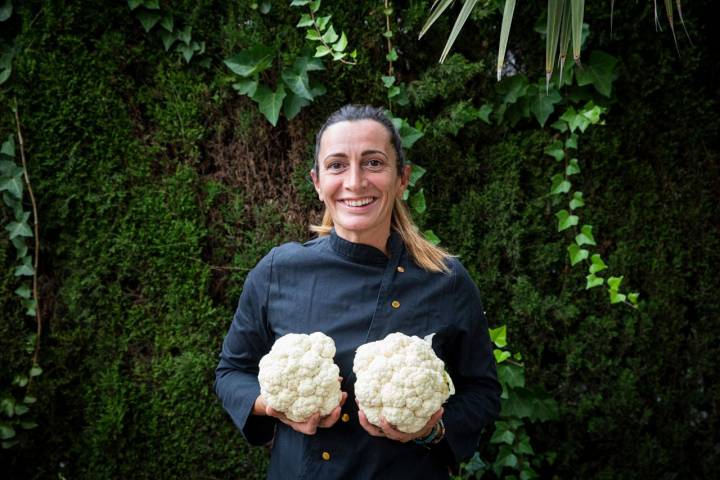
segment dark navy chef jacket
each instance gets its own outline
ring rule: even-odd
[[[225,408],[250,445],[263,445],[272,442],[268,479],[396,479],[400,478],[445,479],[449,477],[448,468],[472,456],[478,444],[481,430],[499,415],[501,389],[496,376],[496,368],[478,289],[458,259],[449,259],[450,273],[429,273],[412,262],[399,235],[393,231],[388,241],[389,258],[377,248],[344,240],[333,233],[303,244],[289,243],[272,249],[248,275],[233,321],[224,342],[216,375],[215,390]],[[380,340],[394,331],[424,338],[431,335],[433,350],[444,362],[457,390],[444,407],[445,439],[429,448],[411,442],[403,443],[369,435],[359,424],[357,406],[354,399],[352,364],[357,347],[368,342]],[[337,351],[335,361],[343,378],[342,390],[348,392],[348,400],[343,406],[340,420],[330,428],[318,428],[316,435],[303,435],[271,417],[251,415],[254,403],[260,392],[257,377],[259,359],[268,352],[276,339],[288,333],[311,333],[318,330],[334,339]]]

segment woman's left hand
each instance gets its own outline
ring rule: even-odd
[[[420,431],[413,433],[406,433],[398,430],[384,418],[381,418],[381,424],[379,428],[368,421],[364,412],[359,408],[358,415],[359,421],[361,425],[370,435],[378,437],[384,437],[404,443],[420,438],[426,437],[442,417],[444,410],[442,406],[429,420],[425,426]]]

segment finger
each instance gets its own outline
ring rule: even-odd
[[[330,414],[321,418],[318,424],[318,427],[323,428],[328,428],[332,426],[336,423],[340,416],[341,411],[341,407],[338,405]]]
[[[387,421],[384,417],[381,417],[381,427],[383,432],[388,438],[405,443],[413,438],[413,434],[408,434],[399,430],[394,426]]]
[[[342,392],[341,397],[341,399],[339,404],[341,407],[344,406],[345,402],[346,401],[348,396],[347,392]]]
[[[358,418],[361,425],[371,436],[380,437],[384,437],[385,435],[382,430],[369,422],[365,414],[362,410],[358,410]]]

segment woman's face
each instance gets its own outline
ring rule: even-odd
[[[337,234],[348,241],[371,245],[385,252],[390,229],[393,206],[395,198],[401,197],[409,178],[410,166],[405,166],[402,177],[398,175],[396,155],[388,132],[383,125],[373,120],[340,121],[328,127],[321,138],[318,156],[318,174],[313,170],[311,174],[318,195],[332,218]]]

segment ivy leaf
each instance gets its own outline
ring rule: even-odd
[[[309,7],[312,13],[316,13],[319,9],[321,2],[321,0],[314,0],[310,2],[309,3]]]
[[[593,273],[592,273],[586,276],[586,290],[589,289],[602,285],[604,283],[604,279],[602,277],[598,277]]]
[[[613,304],[614,304],[623,302],[626,298],[626,296],[614,290],[609,290],[610,301],[612,305]]]
[[[581,170],[579,165],[578,162],[577,158],[572,158],[574,159],[571,159],[566,168],[565,172],[567,176],[569,176],[580,173]]]
[[[275,92],[265,85],[259,85],[255,93],[252,98],[258,103],[260,111],[273,126],[276,126],[282,107],[283,101],[286,96],[286,93],[281,83]]]
[[[568,193],[572,186],[570,182],[566,180],[564,176],[560,174],[557,174],[552,177],[552,183],[551,187],[550,194],[555,194]]]
[[[322,39],[325,43],[330,44],[331,44],[337,41],[339,37],[338,36],[335,31],[333,26],[331,25],[326,32],[322,35]]]
[[[42,374],[43,371],[42,368],[36,365],[30,369],[30,377],[36,377]]]
[[[10,425],[4,424],[0,424],[0,439],[5,440],[11,439],[12,438],[16,435],[15,431]]]
[[[161,31],[160,36],[166,53],[178,39],[176,33],[165,31]]]
[[[317,18],[316,23],[317,27],[320,32],[323,32],[326,28],[331,18],[331,14],[326,16],[322,16]]]
[[[557,161],[561,161],[565,156],[565,151],[564,153],[562,142],[556,139],[551,145],[547,146],[544,150],[544,154],[553,157]]]
[[[37,399],[37,398],[33,396],[28,395],[24,397],[22,401],[26,404],[32,404],[36,403]]]
[[[13,380],[12,385],[18,386],[22,388],[26,386],[28,382],[28,377],[24,375],[16,375]]]
[[[563,114],[560,119],[566,122],[571,133],[578,129],[584,132],[591,123],[589,119],[585,116],[577,112],[571,105]]]
[[[160,9],[159,0],[144,0],[143,2],[143,6],[147,9],[154,10],[158,10]]]
[[[333,50],[337,52],[342,52],[346,49],[347,45],[347,39],[346,34],[342,31],[340,38],[337,42],[332,45]]]
[[[310,0],[292,0],[291,5],[292,6],[303,6],[308,4],[309,2],[310,4]]]
[[[174,20],[172,16],[173,15],[165,15],[160,22],[161,27],[167,31],[168,32],[173,32],[174,26]]]
[[[18,258],[22,258],[26,256],[28,251],[28,248],[25,242],[24,237],[16,237],[11,240],[16,250]]]
[[[310,90],[309,79],[306,72],[295,68],[284,70],[281,75],[284,82],[287,85],[291,92],[310,101],[315,100]]]
[[[390,88],[394,83],[396,79],[395,76],[382,76],[381,79],[385,88]]]
[[[588,61],[582,67],[575,70],[577,85],[582,86],[592,84],[598,92],[608,98],[611,96],[612,84],[616,77],[615,68],[617,64],[617,58],[598,50],[593,50]]]
[[[506,351],[503,351],[498,349],[494,349],[493,353],[495,358],[496,364],[499,364],[511,357],[511,353]]]
[[[10,418],[14,415],[14,408],[15,402],[14,398],[10,397],[7,397],[0,399],[0,412],[6,416]]]
[[[261,45],[256,46],[241,52],[225,60],[224,63],[235,73],[243,77],[248,77],[253,76],[265,70],[271,66],[273,58],[274,51],[268,47]]]
[[[136,14],[146,32],[150,32],[151,29],[159,22],[161,18],[161,14],[157,12],[153,11],[142,10]]]
[[[300,19],[296,26],[296,28],[307,27],[309,27],[313,25],[313,21],[309,14],[302,14]]]
[[[559,131],[562,133],[566,132],[568,130],[568,126],[566,122],[562,120],[558,120],[556,121],[550,125],[550,127]]]
[[[494,329],[490,328],[489,333],[491,340],[496,346],[501,348],[507,346],[507,329],[506,324],[502,326]]]
[[[570,201],[569,206],[571,210],[575,210],[576,209],[584,206],[585,204],[583,198],[583,193],[579,191],[575,191],[577,192],[574,192],[573,197]]]
[[[565,209],[558,211],[555,215],[558,220],[558,232],[562,231],[578,224],[579,219],[577,215],[572,215]]]
[[[143,0],[128,0],[128,5],[131,11],[134,10],[140,6],[143,2]]]
[[[639,293],[635,292],[636,293],[630,293],[627,295],[628,299],[633,305],[637,305],[638,303],[638,301]]]
[[[409,179],[409,186],[414,187],[417,182],[425,175],[426,169],[419,165],[413,162]]]
[[[502,79],[496,86],[496,92],[502,96],[502,103],[514,103],[518,101],[518,99],[525,96],[529,86],[527,78],[523,75],[513,75]]]
[[[525,385],[524,369],[518,366],[509,364],[502,364],[497,367],[498,380],[511,388],[524,387]]]
[[[489,124],[491,123],[489,117],[493,110],[493,107],[489,104],[483,104],[477,113],[477,117],[479,118],[486,123]]]
[[[578,138],[577,134],[573,133],[566,139],[565,144],[565,148],[570,149],[577,149],[577,142]]]
[[[590,225],[584,225],[581,229],[581,233],[576,236],[575,240],[578,246],[586,245],[596,245],[592,232],[593,227]]]
[[[535,453],[530,444],[530,440],[526,435],[519,443],[517,447],[517,452],[519,453],[532,455]],[[521,474],[521,479],[524,480],[524,479]],[[527,470],[523,470],[524,473]],[[529,476],[525,478],[530,478]]]
[[[316,58],[322,57],[331,53],[331,49],[323,45],[320,45],[316,47],[316,51],[314,55]]]
[[[335,61],[339,61],[346,57],[348,55],[345,53],[337,52],[333,52],[332,55],[333,60]]]
[[[386,60],[390,62],[392,62],[397,61],[399,57],[395,48],[392,48],[390,52],[386,55]]]
[[[23,185],[22,178],[20,174],[15,176],[4,180],[0,180],[0,192],[7,191],[10,195],[19,200],[22,199],[23,189]]]
[[[177,33],[177,38],[188,46],[189,46],[191,42],[192,36],[191,37],[192,27],[189,25],[187,25],[183,28],[178,30]]]
[[[594,254],[591,258],[591,264],[589,268],[590,273],[594,274],[606,269],[607,265],[604,262],[599,254]]]
[[[621,277],[612,277],[608,278],[607,282],[610,289],[614,291],[617,291],[624,277],[620,276]]]
[[[14,411],[15,416],[19,416],[23,415],[29,411],[29,409],[26,405],[20,404],[15,404]]]
[[[253,78],[243,79],[235,83],[231,86],[239,93],[251,97],[255,94],[258,86],[258,77]]]
[[[300,110],[306,106],[310,105],[310,101],[292,92],[291,91],[283,101],[283,112],[288,119],[291,120],[299,114]]]
[[[572,267],[573,266],[582,261],[588,258],[589,252],[585,249],[581,249],[577,244],[570,244],[567,248],[571,262]]]
[[[195,49],[191,46],[183,44],[180,44],[176,46],[176,51],[181,53],[186,63],[189,63],[193,56],[195,51]]]
[[[432,245],[436,245],[440,244],[441,241],[439,237],[430,229],[423,231],[423,235],[427,241],[431,243]]]
[[[22,421],[21,423],[20,421],[20,426],[25,430],[29,430],[38,427],[37,423],[33,421]]]
[[[13,221],[8,224],[4,229],[9,232],[9,237],[11,240],[17,237],[33,237],[32,231],[27,223],[23,222],[15,222]]]
[[[515,439],[515,435],[512,431],[505,429],[496,429],[490,440],[490,443],[505,443],[509,445],[512,445]]]
[[[536,85],[532,85],[527,92],[528,96],[530,112],[534,115],[541,127],[544,126],[549,116],[553,113],[555,109],[554,105],[560,102],[562,98],[557,90],[553,89],[547,94],[542,88],[538,88]]]
[[[410,203],[414,211],[420,214],[424,213],[426,210],[426,202],[423,189],[420,189],[419,191],[413,194],[410,198]]]
[[[321,36],[316,29],[310,29],[308,30],[307,30],[305,38],[308,40],[313,41],[319,41],[321,40]]]
[[[31,296],[31,289],[26,285],[22,285],[16,289],[14,293],[24,299],[29,299]]]

